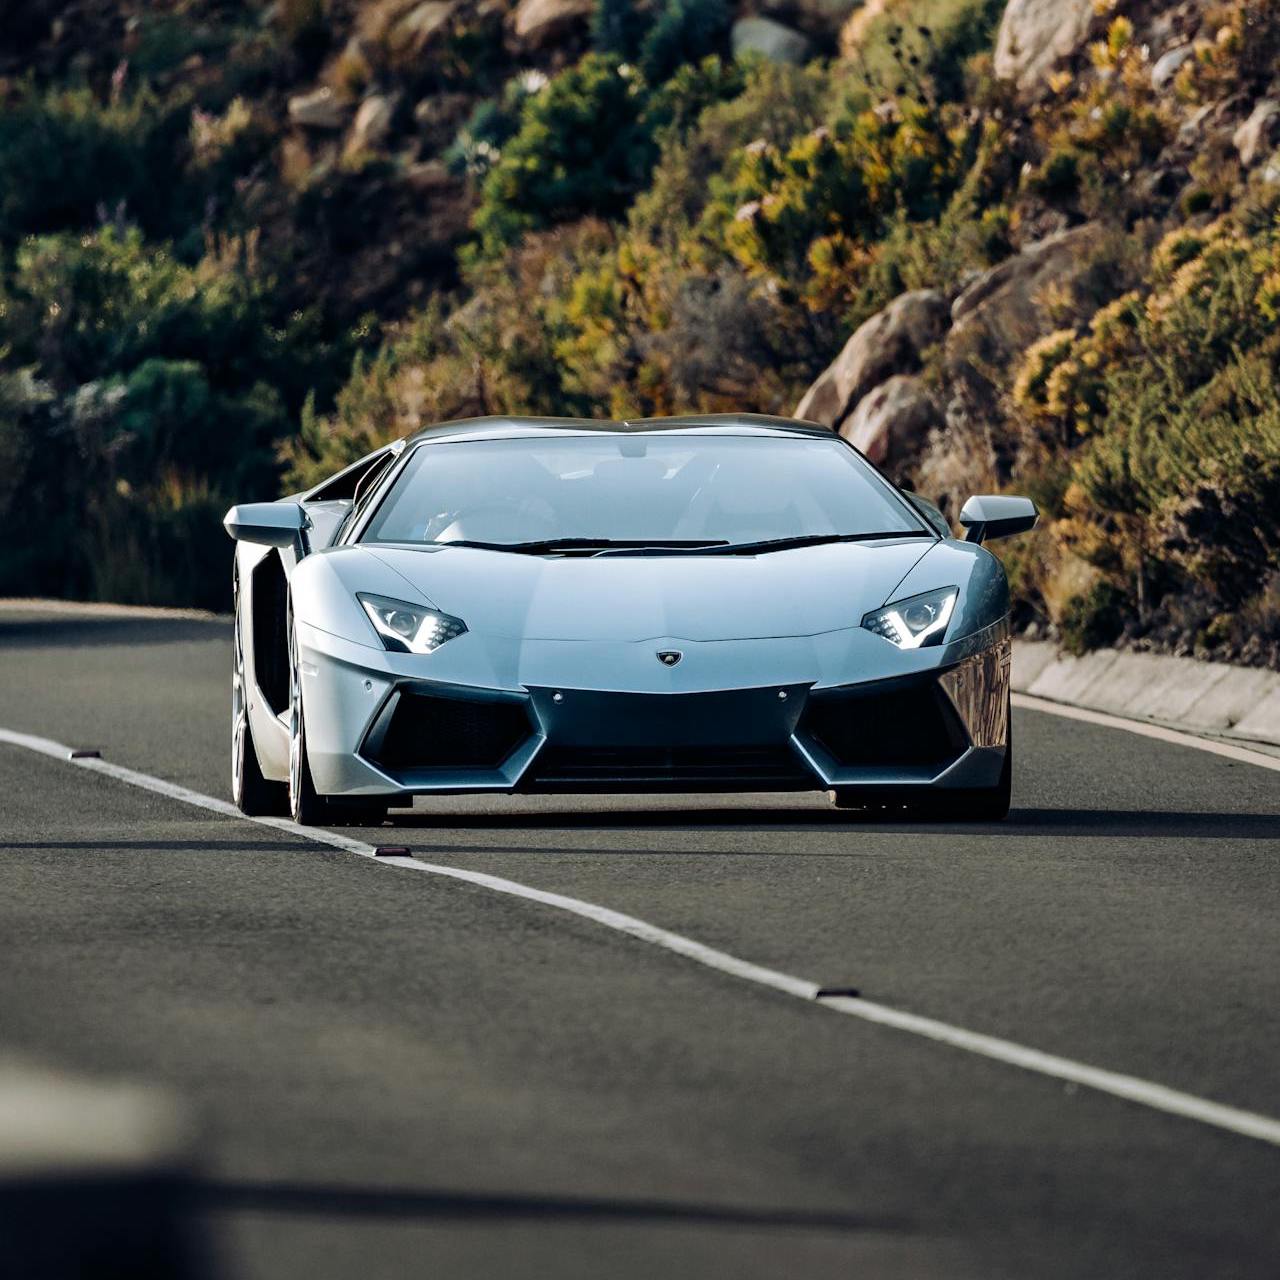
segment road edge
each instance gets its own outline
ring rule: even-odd
[[[1261,755],[1270,756],[1269,748],[1280,748],[1280,673],[1262,668],[1248,668],[1190,658],[1102,649],[1078,656],[1063,653],[1051,642],[1015,641],[1013,657],[1012,686],[1015,693],[1032,697],[1039,702],[1101,713],[1121,720],[1163,727],[1194,738],[1220,740],[1251,746]]]

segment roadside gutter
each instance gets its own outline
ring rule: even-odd
[[[1195,734],[1280,748],[1280,672],[1156,654],[1099,650],[1078,657],[1060,652],[1053,643],[1016,641],[1014,645],[1012,683],[1014,691],[1055,702],[1149,722]]]

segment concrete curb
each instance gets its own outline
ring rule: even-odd
[[[1101,650],[1077,657],[1059,652],[1052,643],[1018,641],[1014,646],[1012,684],[1016,692],[1134,719],[1149,721],[1188,732],[1280,747],[1280,673],[1173,656]]]

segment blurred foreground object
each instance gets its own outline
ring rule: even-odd
[[[194,1218],[193,1183],[194,1162],[189,1130],[175,1101],[161,1090],[133,1084],[100,1083],[28,1064],[0,1061],[0,1276],[34,1280],[143,1280],[164,1277],[209,1279],[214,1273]]]

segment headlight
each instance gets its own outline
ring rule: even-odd
[[[448,641],[466,632],[467,628],[462,620],[430,608],[357,592],[357,597],[384,645],[389,650],[423,654],[430,653]]]
[[[908,598],[886,606],[863,617],[862,626],[890,641],[902,649],[914,649],[941,644],[958,596],[958,589],[950,587]]]

